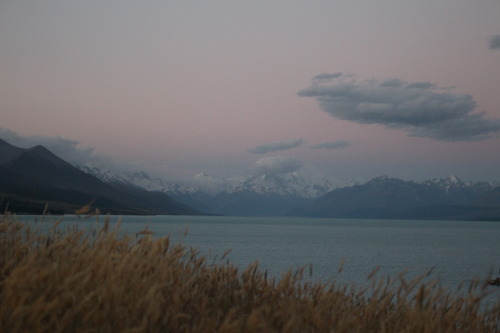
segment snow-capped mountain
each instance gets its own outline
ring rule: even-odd
[[[490,183],[480,182],[476,183],[464,182],[455,176],[439,179],[434,179],[422,182],[406,181],[400,179],[381,176],[360,185],[336,189],[317,199],[297,211],[298,215],[325,217],[376,218],[426,219],[500,219],[500,188]]]
[[[113,171],[111,170],[88,165],[78,166],[79,169],[94,176],[107,183],[115,183],[137,187],[145,189],[149,191],[170,192],[176,192],[189,191],[189,188],[180,185],[176,183],[169,183],[158,177],[153,177],[143,171]]]
[[[191,178],[180,181],[170,182],[156,177],[152,177],[143,171],[114,172],[96,167],[85,166],[79,168],[108,183],[118,183],[130,186],[140,187],[150,191],[161,191],[178,201],[201,211],[217,214],[232,214],[259,215],[269,215],[284,214],[293,207],[303,204],[321,196],[337,187],[335,182],[325,177],[307,178],[297,172],[277,174],[264,174],[235,177],[226,179],[217,178],[203,173],[198,174]]]
[[[437,187],[446,192],[457,190],[470,188],[481,189],[486,189],[488,190],[500,186],[500,181],[480,182],[464,181],[454,175],[444,178],[427,180],[420,183],[429,186],[433,186]]]
[[[435,179],[433,179],[422,182],[422,184],[429,186],[433,186],[438,188],[446,192],[447,193],[450,191],[458,189],[463,189],[467,187],[469,187],[473,185],[474,184],[470,182],[466,183],[461,180],[461,179],[454,175],[452,175],[446,178]]]
[[[84,172],[92,175],[104,182],[109,183],[115,183],[132,184],[124,177],[110,170],[88,165],[83,165],[85,166],[77,166],[77,168]]]
[[[249,191],[261,194],[271,193],[298,197],[310,199],[316,198],[332,190],[337,187],[332,180],[325,177],[319,182],[314,182],[309,179],[307,179],[298,172],[291,173],[281,174],[276,175],[270,174],[264,174],[253,176],[249,176],[226,190],[227,193],[234,193],[242,191]]]
[[[354,182],[343,186],[327,177],[308,177],[296,172],[274,174],[264,173],[223,179],[200,173],[189,179],[174,182],[151,176],[142,171],[119,173],[88,166],[79,168],[109,183],[118,183],[142,188],[152,191],[160,191],[177,201],[206,213],[228,215],[247,215],[270,216],[299,214],[314,216],[349,217],[410,218],[461,218],[461,216],[489,216],[490,213],[476,214],[474,210],[481,198],[495,198],[488,193],[499,190],[498,184],[482,182],[465,182],[456,176],[419,182],[409,181],[383,176],[377,177],[365,183]]]
[[[441,194],[443,198],[444,198],[450,202],[461,203],[470,201],[479,196],[494,189],[500,185],[494,182],[473,182],[469,181],[465,182],[456,176],[453,175],[446,178],[428,180],[421,183],[419,183]]]
[[[161,178],[156,177],[156,178],[152,177],[143,171],[130,171],[125,173],[122,177],[126,179],[128,183],[141,187],[149,191],[156,191],[165,192],[167,188],[166,184],[164,182]]]
[[[296,171],[291,173],[269,174],[252,175],[238,179],[232,179],[232,186],[214,196],[212,204],[213,212],[218,214],[229,215],[276,216],[284,215],[288,215],[293,208],[301,206],[322,195],[335,187],[332,181],[324,178],[322,183],[316,183],[306,178]]]
[[[251,191],[259,194],[270,193],[284,195],[290,195],[310,199],[316,198],[332,190],[339,186],[334,181],[326,177],[315,179],[307,179],[298,172],[289,173],[274,175],[270,174],[252,175],[245,177],[236,177],[225,179],[213,177],[204,173],[200,173],[189,179],[180,180],[176,182],[166,181],[158,177],[153,177],[143,171],[134,171],[118,172],[87,165],[79,167],[81,170],[94,176],[107,183],[120,183],[140,187],[150,191],[159,191],[171,194],[182,194],[203,192],[204,193],[213,196],[223,192],[232,193],[243,191]]]
[[[189,179],[185,179],[180,182],[187,189],[192,193],[201,192],[205,193],[209,195],[215,195],[229,188],[238,182],[238,178],[231,178],[229,179],[213,177],[205,173],[200,173]]]

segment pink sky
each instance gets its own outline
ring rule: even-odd
[[[77,141],[80,148],[94,148],[93,154],[111,158],[115,161],[161,174],[168,178],[187,177],[202,172],[218,176],[232,176],[248,171],[263,157],[285,156],[300,161],[303,165],[340,179],[360,178],[367,179],[381,174],[415,180],[454,175],[471,180],[500,180],[500,47],[495,46],[492,38],[500,33],[500,3],[496,1],[282,1],[146,1],[9,1],[0,3],[0,127],[26,137],[62,138]],[[449,116],[445,123],[428,122],[417,126],[415,122],[423,112]],[[345,142],[344,147],[313,149],[315,144]],[[317,74],[343,73],[341,77],[311,81]],[[413,83],[433,83],[432,88],[411,91]],[[395,79],[405,83],[388,89],[384,83]],[[258,147],[271,147],[269,151],[258,154],[251,151]],[[328,107],[321,107],[320,90],[324,92]],[[310,95],[298,94],[309,87]],[[472,125],[475,135],[465,133]],[[452,137],[446,136],[450,129],[456,129]],[[468,103],[466,95],[475,103]]]

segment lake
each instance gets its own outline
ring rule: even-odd
[[[333,279],[339,282],[363,286],[368,285],[367,276],[379,265],[378,278],[389,274],[393,277],[406,270],[408,279],[434,269],[429,277],[432,281],[437,279],[447,288],[454,291],[461,282],[470,283],[474,278],[487,279],[490,273],[495,277],[499,275],[500,261],[500,222],[460,221],[383,220],[337,219],[315,218],[266,217],[174,216],[123,216],[120,232],[134,234],[146,227],[157,236],[170,236],[173,240],[198,249],[216,263],[226,250],[232,250],[226,259],[242,268],[258,260],[261,270],[267,270],[269,275],[278,277],[289,269],[297,269],[305,266],[306,278],[327,282]],[[84,230],[95,226],[97,218],[79,219],[74,216],[66,216],[59,227],[76,225]],[[492,286],[493,298],[500,302],[500,288]],[[57,217],[45,217],[44,226],[51,226]],[[25,221],[34,222],[34,216],[18,217]],[[121,218],[112,215],[112,225]],[[100,216],[99,223],[103,224],[104,217]],[[338,271],[343,262],[343,270]]]

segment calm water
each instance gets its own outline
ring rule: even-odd
[[[258,261],[261,268],[267,270],[269,274],[278,277],[289,269],[295,269],[305,266],[312,268],[312,278],[327,281],[334,279],[343,283],[367,284],[367,277],[376,266],[380,266],[379,277],[390,275],[395,276],[404,270],[408,270],[408,278],[424,273],[433,267],[430,278],[440,280],[443,285],[453,290],[462,282],[468,283],[475,278],[486,279],[491,272],[495,278],[500,267],[500,222],[440,221],[382,220],[296,218],[212,217],[183,216],[127,216],[122,218],[121,230],[125,233],[134,233],[147,227],[158,236],[170,235],[174,241],[197,248],[216,262],[225,251],[231,249],[229,261],[243,268],[253,262]],[[61,226],[78,224],[80,228],[92,228],[97,219],[79,220],[72,216],[66,216]],[[493,297],[500,301],[500,287],[491,287],[494,293]],[[342,272],[337,271],[341,262],[345,262]],[[120,218],[112,217],[112,224]],[[33,217],[22,217],[32,222]],[[44,224],[50,225],[52,217]]]

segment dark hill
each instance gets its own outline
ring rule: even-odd
[[[24,149],[16,147],[12,145],[1,139],[0,140],[0,165],[2,165],[16,158],[24,152]]]
[[[142,189],[108,184],[74,167],[42,146],[38,146],[28,149],[24,149],[13,146],[0,139],[0,192],[2,203],[0,209],[4,210],[8,203],[10,211],[29,213],[41,213],[47,202],[52,213],[72,213],[77,209],[90,202],[103,213],[126,214],[197,214],[195,210],[176,202],[164,193],[147,191]]]

